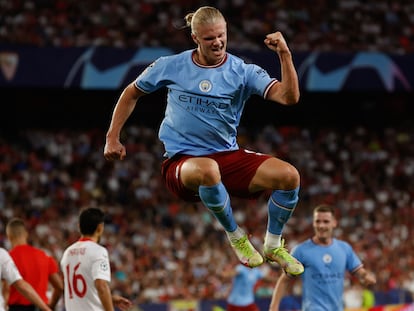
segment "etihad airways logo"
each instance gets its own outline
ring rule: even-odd
[[[185,110],[192,113],[199,113],[208,115],[212,116],[213,115],[220,115],[229,113],[228,110],[231,109],[231,100],[229,99],[206,97],[182,93],[175,98]]]
[[[230,103],[226,103],[221,101],[217,101],[212,99],[199,97],[192,95],[182,94],[178,96],[178,100],[183,104],[192,104],[192,106],[197,106],[206,108],[210,109],[223,110],[228,108]]]

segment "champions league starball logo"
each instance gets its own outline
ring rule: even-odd
[[[305,55],[303,60],[297,66],[297,70],[301,88],[311,92],[334,92],[346,90],[358,90],[362,91],[377,90],[385,90],[389,92],[400,90],[409,91],[413,89],[408,78],[395,58],[383,53],[371,52],[350,53],[314,52]],[[168,48],[142,48],[135,50],[124,51],[115,57],[108,57],[108,51],[95,47],[86,50],[76,59],[65,78],[64,88],[78,87],[85,89],[116,89],[121,87],[136,78],[137,72],[143,71],[147,66],[160,57],[174,54],[174,51]],[[200,90],[207,92],[212,88],[208,81],[202,81],[199,85]],[[250,57],[254,63],[254,53]]]
[[[384,89],[389,92],[401,89],[408,91],[412,90],[412,87],[401,69],[395,61],[389,56],[385,54],[372,52],[362,52],[358,53],[310,53],[298,67],[298,76],[304,89],[308,91],[330,91],[353,90]],[[336,67],[334,67],[330,58],[335,55]]]
[[[108,64],[108,56],[105,50],[94,47],[88,49],[78,57],[66,77],[64,84],[64,88],[79,87],[83,89],[116,89],[136,78],[137,72],[139,72],[158,58],[162,56],[172,55],[174,52],[168,48],[141,48],[137,50],[131,50],[127,53],[114,64]]]
[[[109,270],[109,266],[107,262],[105,261],[101,261],[100,264],[100,269],[103,271],[107,271]]]

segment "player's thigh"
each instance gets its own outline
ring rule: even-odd
[[[268,159],[261,164],[258,168],[255,174],[250,183],[249,187],[249,191],[253,192],[258,191],[269,189],[275,189],[288,190],[293,189],[299,186],[300,182],[300,178],[299,174],[297,170],[294,166],[287,162],[277,158],[272,157]]]
[[[180,170],[180,175],[181,181],[185,187],[189,188],[195,191],[198,191],[198,187],[201,185],[211,186],[217,184],[221,179],[219,167],[216,161],[210,158],[204,157],[193,157],[185,160],[182,164]]]

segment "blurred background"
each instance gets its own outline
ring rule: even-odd
[[[13,216],[23,217],[30,226],[32,243],[46,250],[59,260],[65,247],[78,238],[77,217],[80,209],[87,206],[100,206],[108,213],[106,234],[102,242],[110,252],[113,276],[111,285],[114,291],[131,299],[139,310],[208,310],[222,308],[231,283],[220,274],[235,258],[221,229],[203,206],[176,201],[166,190],[159,175],[163,149],[156,135],[165,108],[165,89],[144,97],[125,126],[123,137],[129,155],[124,162],[108,163],[103,158],[104,141],[112,110],[122,89],[156,58],[194,48],[188,29],[181,29],[185,15],[203,5],[211,5],[221,9],[228,22],[229,51],[266,69],[271,76],[280,77],[278,58],[262,44],[265,34],[278,30],[283,33],[291,49],[300,80],[301,98],[297,106],[285,107],[253,97],[247,103],[239,132],[239,144],[244,147],[271,154],[290,162],[300,170],[302,184],[299,204],[285,231],[285,237],[290,248],[312,235],[311,212],[314,206],[326,202],[337,206],[341,226],[335,234],[353,245],[367,267],[377,273],[378,283],[371,291],[375,294],[375,306],[412,303],[414,293],[413,223],[414,209],[414,113],[413,109],[414,65],[414,5],[412,1],[359,0],[255,1],[241,0],[219,1],[111,0],[89,1],[61,0],[0,0],[0,219],[0,243],[9,248],[4,229],[5,223]],[[234,212],[239,222],[251,235],[255,244],[261,248],[267,217],[265,196],[255,201],[233,201]],[[261,308],[266,311],[274,284],[262,281],[257,286],[257,296]],[[297,309],[300,293],[297,288],[291,288],[283,310]],[[266,271],[277,280],[279,269],[269,266]],[[353,280],[349,279],[347,289],[352,290]]]

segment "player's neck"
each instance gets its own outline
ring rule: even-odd
[[[12,240],[10,240],[10,242],[12,247],[14,247],[22,245],[26,245],[28,244],[26,239],[22,238],[16,238]]]
[[[196,64],[203,66],[210,67],[218,66],[223,63],[226,58],[226,53],[220,60],[213,63],[210,63],[202,53],[197,49],[195,49],[192,54],[193,60]]]
[[[330,246],[328,245],[332,244],[333,239],[332,237],[326,238],[322,238],[315,236],[314,237],[313,235],[312,240],[315,244],[325,246]]]
[[[92,236],[80,236],[82,237],[78,240],[81,241],[92,241],[97,243],[98,241],[98,239],[96,237]]]

